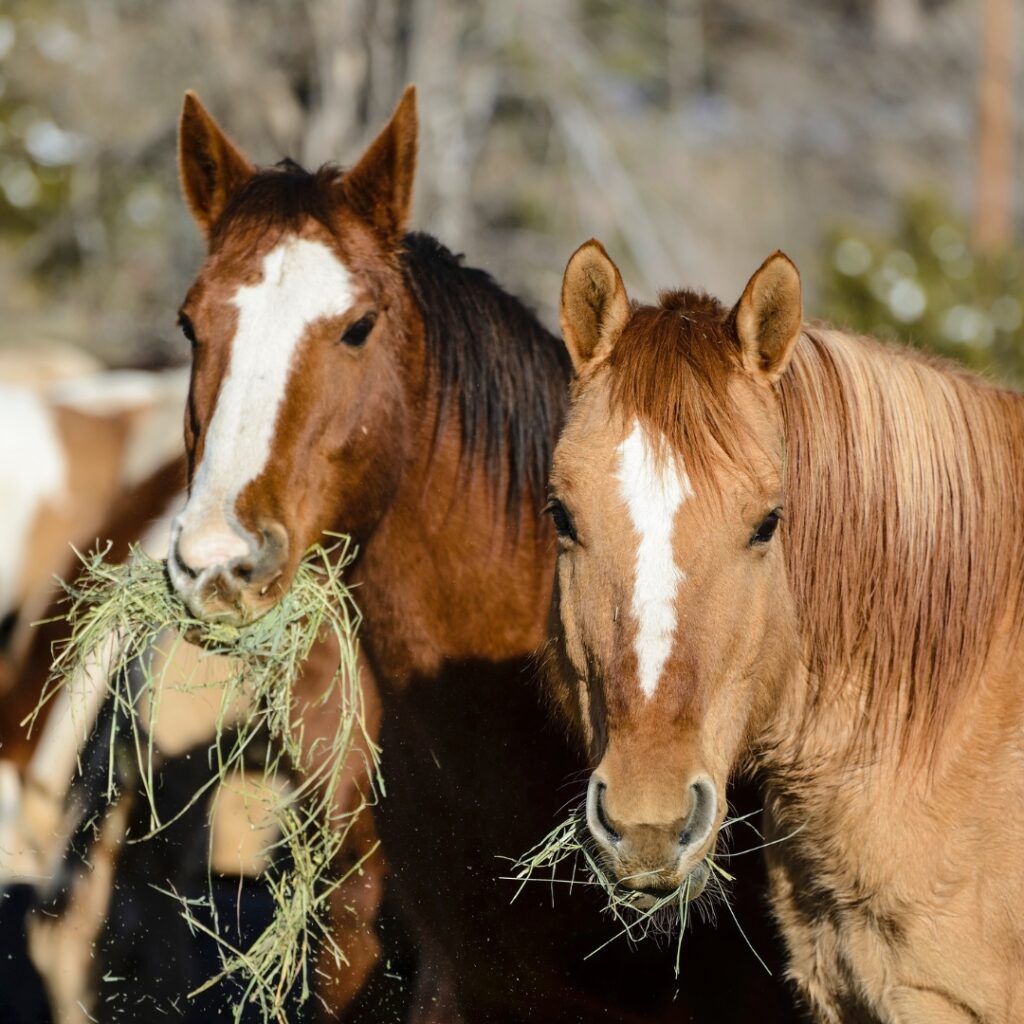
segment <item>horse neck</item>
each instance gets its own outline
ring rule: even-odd
[[[800,792],[829,804],[828,787],[848,784],[851,774],[899,790],[916,781],[929,788],[940,787],[968,757],[999,761],[1024,714],[1012,668],[1022,655],[1024,555],[1024,400],[955,368],[834,331],[809,330],[801,340],[792,370],[780,387],[787,446],[787,560],[802,658],[788,680],[765,746],[765,761],[781,792]]]
[[[544,640],[553,579],[555,546],[552,530],[542,512],[542,498],[527,488],[511,503],[507,502],[508,470],[488,466],[484,444],[467,458],[460,433],[459,417],[454,411],[438,420],[439,395],[424,394],[412,405],[423,410],[406,468],[390,506],[364,548],[357,568],[358,598],[365,622],[364,643],[378,671],[395,684],[415,676],[434,676],[445,662],[497,662],[531,656]]]

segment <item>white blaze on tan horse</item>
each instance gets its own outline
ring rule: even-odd
[[[774,907],[790,949],[790,973],[820,1020],[1015,1022],[1024,1014],[1024,918],[1024,825],[1010,812],[1024,796],[1021,687],[1024,563],[1024,400],[945,363],[802,321],[799,275],[781,252],[763,263],[732,310],[703,294],[664,292],[657,306],[630,305],[617,269],[597,242],[578,249],[567,267],[562,298],[562,331],[577,371],[569,418],[554,457],[551,509],[560,536],[556,599],[560,622],[550,676],[553,693],[586,738],[593,764],[586,817],[608,873],[626,887],[661,893],[689,882],[691,895],[703,888],[732,772],[755,767],[766,782],[769,858]]]

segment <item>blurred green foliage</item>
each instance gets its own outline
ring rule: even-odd
[[[972,252],[967,224],[934,194],[911,195],[902,205],[894,234],[875,236],[848,226],[830,232],[822,275],[823,315],[834,323],[884,338],[906,342],[956,359],[1008,383],[1024,384],[1024,251],[1018,246],[985,258]]]

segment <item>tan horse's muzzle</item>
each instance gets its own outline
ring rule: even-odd
[[[286,577],[289,559],[289,541],[287,532],[281,523],[269,521],[260,525],[258,533],[250,534],[221,523],[191,529],[179,519],[174,525],[168,562],[168,572],[175,590],[197,617],[210,621],[221,621],[239,625],[254,620],[274,606],[284,594],[290,582],[290,576]]]
[[[678,799],[669,804],[662,800],[657,811],[645,801],[630,801],[626,786],[614,795],[600,768],[592,774],[588,790],[586,819],[588,827],[600,850],[609,873],[623,889],[633,890],[657,898],[676,890],[690,879],[690,898],[698,896],[707,880],[704,857],[715,827],[718,803],[715,786],[707,774],[698,774],[686,785],[678,786]]]

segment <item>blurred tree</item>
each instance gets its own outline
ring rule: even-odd
[[[1005,247],[991,254],[975,255],[970,248],[968,226],[935,196],[919,195],[905,201],[897,230],[890,236],[873,236],[855,229],[837,229],[831,234],[826,251],[822,311],[825,317],[840,325],[884,337],[908,342],[958,359],[975,368],[990,372],[1005,382],[1024,385],[1024,250]]]
[[[981,65],[977,0],[879,0],[636,0],[477,0],[12,0],[0,0],[0,345],[34,344],[48,338],[82,344],[112,364],[184,360],[188,350],[174,328],[174,312],[202,249],[177,192],[174,131],[184,88],[194,88],[240,144],[260,163],[290,155],[309,165],[353,158],[385,119],[407,80],[420,86],[421,146],[414,220],[536,302],[552,324],[564,260],[578,243],[596,233],[611,247],[637,297],[683,283],[733,295],[763,255],[782,245],[804,266],[811,301],[820,282],[813,270],[822,230],[840,208],[869,225],[891,224],[902,193],[940,182],[956,208],[967,209],[975,188],[975,151],[965,143],[978,119],[973,97]],[[1010,81],[1019,103],[1024,81]]]

